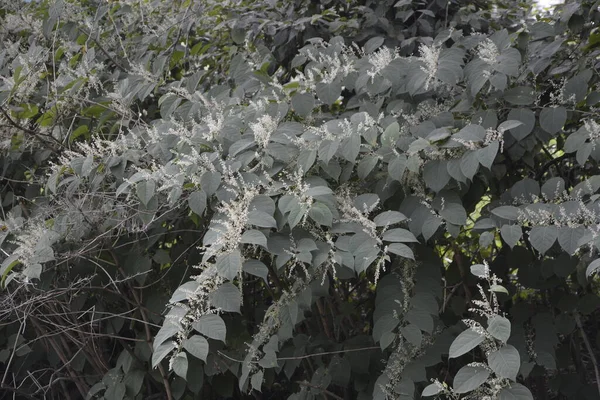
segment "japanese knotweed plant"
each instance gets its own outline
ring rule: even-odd
[[[597,398],[600,379],[597,356],[600,184],[600,125],[597,27],[600,15],[595,2],[572,0],[548,14],[529,13],[523,2],[403,1],[110,1],[43,0],[24,4],[6,1],[0,7],[0,276],[3,291],[0,298],[0,389],[25,398],[183,399],[254,398],[312,398],[402,399],[433,395],[444,398],[532,399]]]
[[[455,373],[452,386],[436,379],[433,383],[425,387],[421,395],[425,397],[433,396],[450,399],[502,399],[506,398],[533,399],[531,392],[524,386],[516,381],[521,365],[521,357],[515,347],[507,343],[511,335],[511,321],[502,315],[496,293],[507,292],[506,288],[501,285],[502,281],[495,274],[491,273],[488,264],[484,263],[471,266],[470,272],[481,280],[485,282],[486,289],[479,282],[477,286],[481,299],[473,301],[474,307],[469,309],[476,319],[465,319],[461,321],[469,328],[456,336],[449,349],[449,359],[461,357],[477,348],[484,354],[486,362],[472,362],[464,366]],[[488,327],[484,327],[479,320],[483,320]]]

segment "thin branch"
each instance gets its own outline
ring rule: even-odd
[[[363,351],[380,349],[380,346],[372,346],[368,347],[353,349],[349,349],[336,351],[322,352],[309,354],[301,356],[289,357],[285,357],[277,358],[277,361],[297,360],[301,360],[319,356],[339,354],[346,353]],[[246,361],[235,359],[220,351],[217,351],[217,353],[229,360],[239,363],[243,363]]]
[[[142,302],[138,295],[136,290],[129,284],[130,288],[129,288],[140,311],[141,317],[145,321],[144,326],[146,337],[147,343],[152,351],[152,335],[148,323],[148,318],[146,314],[145,310],[142,306]],[[168,378],[162,365],[159,362],[158,367],[159,371],[162,378],[168,400],[173,400],[173,396],[171,390]],[[119,270],[123,276],[127,276],[125,272],[119,264],[117,255],[115,253],[111,248],[109,251],[113,259]]]
[[[125,72],[129,71],[125,68],[110,55],[99,42],[96,38],[92,37],[91,33],[85,30],[80,27],[77,27],[77,29],[86,35],[95,43],[98,48],[116,67]]]
[[[0,112],[8,122],[12,126],[40,140],[50,147],[53,147],[46,137],[51,139],[61,147],[65,147],[62,143],[53,137],[48,135],[43,135],[35,131],[23,126],[14,120],[12,118],[4,108],[0,106]]]
[[[596,384],[598,389],[598,393],[600,396],[600,372],[597,361],[595,357],[594,352],[592,348],[586,333],[582,325],[581,320],[579,314],[575,313],[574,315],[576,323],[579,329],[586,348],[589,354],[591,361],[593,365],[596,379]]]
[[[545,163],[539,170],[536,175],[536,180],[538,180],[539,181],[552,165],[557,164],[563,160],[575,156],[572,154],[564,154],[558,157],[554,158],[553,159],[551,154],[547,154],[551,159],[551,160]],[[546,150],[543,146],[542,149]]]

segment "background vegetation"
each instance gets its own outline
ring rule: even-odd
[[[600,399],[600,285],[600,216],[599,1],[570,0],[550,13],[533,12],[531,3],[514,1],[406,0],[272,0],[267,1],[43,0],[27,3],[3,1],[0,6],[0,280],[0,399],[252,399]]]

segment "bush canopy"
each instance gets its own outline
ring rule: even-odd
[[[26,2],[15,0],[0,4],[0,399],[361,399],[473,399],[526,400],[600,398],[600,61],[600,1],[571,0],[546,12],[528,1],[398,0],[42,0]]]

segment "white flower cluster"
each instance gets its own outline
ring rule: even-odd
[[[371,205],[363,204],[363,208],[361,211],[354,205],[350,191],[348,187],[342,187],[336,195],[336,199],[338,203],[339,210],[342,214],[339,222],[354,222],[363,227],[363,232],[364,232],[379,243],[382,243],[375,222],[368,218],[368,215],[374,211],[379,206],[379,201]]]
[[[382,48],[370,54],[368,57],[369,64],[372,66],[367,73],[369,77],[373,78],[376,76],[384,69],[395,59],[399,57],[396,49],[392,50],[387,47],[382,47]]]
[[[282,181],[281,183],[286,192],[295,196],[299,204],[304,210],[309,211],[315,199],[307,193],[311,186],[306,182],[304,181],[302,168],[300,168],[291,175],[287,177],[291,182]],[[305,213],[301,220],[301,224],[305,224],[308,213]]]
[[[355,63],[351,48],[343,45],[341,53],[333,52],[333,54],[326,54],[320,51],[316,56],[309,48],[303,52],[309,60],[313,61],[317,65],[306,69],[306,75],[299,73],[298,75],[301,81],[305,82],[307,87],[314,87],[315,84],[314,79],[315,75],[321,76],[321,82],[328,84],[333,82],[337,79],[343,79],[351,73],[355,71]],[[329,47],[328,43],[324,42],[321,44],[325,47]]]
[[[250,210],[250,204],[255,197],[260,193],[260,188],[252,185],[246,185],[237,198],[230,201],[223,201],[217,208],[217,212],[224,218],[213,219],[214,225],[209,228],[217,234],[217,240],[209,246],[201,248],[205,251],[203,265],[211,258],[218,255],[227,253],[239,248],[243,232],[246,228],[248,221],[248,214]]]
[[[595,238],[600,232],[600,217],[593,207],[588,207],[582,199],[576,200],[569,198],[565,198],[570,204],[568,208],[561,203],[553,205],[553,208],[535,207],[537,208],[530,207],[520,208],[518,212],[518,221],[520,225],[539,226],[551,226],[575,228],[583,227],[590,231]],[[576,207],[571,206],[575,203]]]
[[[504,146],[504,130],[497,130],[492,128],[488,128],[487,130],[486,128],[486,135],[484,141],[484,145],[487,146],[493,142],[498,141],[500,146],[499,148],[499,152],[503,154]]]
[[[564,76],[559,83],[552,83],[553,90],[550,94],[550,103],[556,105],[564,105],[571,104],[576,105],[576,97],[574,93],[573,93],[568,97],[565,96],[567,80]]]
[[[588,137],[593,150],[595,148],[597,144],[600,139],[600,124],[598,124],[595,120],[589,119],[584,121],[584,126],[588,133]]]
[[[497,63],[498,57],[501,55],[495,43],[490,39],[486,38],[479,45],[477,49],[477,56],[488,65],[493,66]]]
[[[264,149],[268,146],[271,136],[276,130],[279,122],[268,114],[264,114],[259,118],[257,122],[248,124],[253,133],[255,138],[255,140],[259,147]]]
[[[420,60],[425,64],[420,69],[427,74],[425,86],[426,91],[430,88],[435,88],[437,84],[437,76],[439,56],[442,48],[434,45],[429,46],[422,44],[419,48],[419,54]]]
[[[197,92],[195,95],[199,97],[205,107],[205,114],[202,118],[203,125],[199,128],[202,133],[202,138],[208,142],[214,142],[223,128],[225,121],[224,105],[216,101],[207,98],[203,95]]]

